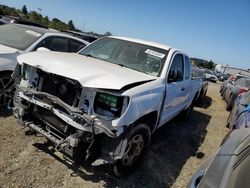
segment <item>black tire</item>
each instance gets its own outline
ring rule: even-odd
[[[190,119],[194,106],[194,100],[189,106],[187,109],[182,111],[181,116],[183,120],[187,120]]]
[[[118,160],[115,164],[111,165],[111,169],[114,176],[119,177],[124,177],[130,174],[137,166],[145,154],[147,146],[149,145],[150,141],[151,135],[149,127],[145,124],[138,124],[133,128],[131,133],[128,137],[128,140],[126,148],[124,154],[123,158]],[[133,129],[137,129],[138,130],[133,130]]]
[[[12,100],[14,89],[14,85],[13,87],[14,82],[12,78],[11,77],[11,73],[9,72],[7,73],[1,73],[0,78],[0,111],[6,111],[8,106],[9,106]]]
[[[207,91],[208,90],[204,91],[203,90],[202,95],[200,95],[196,102],[196,106],[201,107],[203,106]]]

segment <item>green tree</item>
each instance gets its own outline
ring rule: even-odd
[[[4,12],[1,6],[0,8],[0,15],[4,15]]]
[[[70,30],[74,31],[75,29],[75,27],[72,20],[71,19],[68,23],[69,30]]]
[[[59,30],[69,30],[69,26],[68,25],[57,18],[53,18],[51,22],[50,22],[48,26],[51,28]]]
[[[41,14],[39,14],[35,11],[31,11],[28,15],[28,19],[33,22],[39,23],[40,24],[44,24],[44,19]]]
[[[209,69],[213,69],[214,65],[214,63],[211,59],[207,64],[207,68]]]
[[[29,14],[28,13],[26,5],[25,4],[22,8],[22,13],[25,15]]]
[[[111,32],[107,32],[103,35],[107,36],[111,36],[113,34]]]

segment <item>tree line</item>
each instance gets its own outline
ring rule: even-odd
[[[82,32],[82,31],[74,26],[73,20],[69,20],[69,21],[70,22],[66,23],[57,18],[49,19],[48,16],[43,16],[37,12],[35,11],[28,11],[28,10],[25,4],[22,8],[23,9],[18,9],[11,7],[6,6],[4,5],[0,5],[0,15],[5,15],[17,17],[22,19],[40,24],[46,27],[62,31],[63,30],[68,30]],[[93,32],[90,32],[91,34],[99,36],[104,36]],[[110,32],[106,32],[104,35],[112,35]],[[43,10],[39,8],[38,10]]]
[[[190,58],[191,63],[196,66],[199,67],[200,67],[212,70],[215,68],[216,64],[216,63],[211,60],[209,61],[201,59],[195,58]]]

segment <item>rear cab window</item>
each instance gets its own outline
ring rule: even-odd
[[[191,74],[190,69],[190,62],[188,56],[185,55],[184,58],[185,56],[185,68],[184,73],[185,71],[185,80],[189,79]]]
[[[35,50],[36,50],[40,47],[43,47],[48,49],[52,51],[69,52],[68,45],[68,38],[64,37],[55,36],[51,36],[49,37],[48,37],[42,40],[34,49]]]
[[[75,53],[82,49],[82,48],[86,46],[86,44],[84,44],[84,43],[73,39],[69,39],[69,44],[70,48],[69,46],[69,52],[74,52]]]

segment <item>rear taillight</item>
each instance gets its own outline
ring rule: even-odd
[[[249,90],[247,89],[241,88],[238,93],[238,96],[243,93],[247,92]]]
[[[232,76],[229,77],[229,80],[234,82],[236,78],[236,77],[232,75]]]

